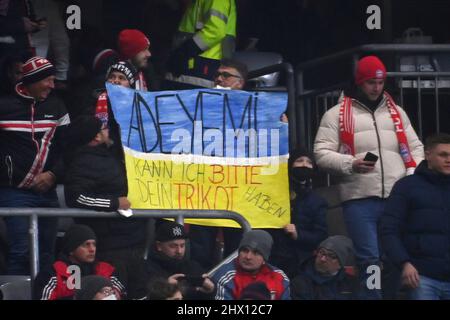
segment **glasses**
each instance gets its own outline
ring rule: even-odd
[[[320,249],[317,254],[320,256],[323,256],[327,258],[327,259],[334,260],[338,259],[337,255],[334,253],[330,251],[328,251],[324,249]]]
[[[217,77],[221,76],[225,79],[227,79],[231,77],[235,77],[236,78],[241,79],[241,76],[231,74],[231,73],[225,71],[223,72],[216,72],[215,74],[215,78],[219,78]]]
[[[115,293],[113,289],[111,288],[105,288],[100,291],[99,292],[104,295],[107,296],[113,295]]]

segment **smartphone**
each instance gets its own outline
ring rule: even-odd
[[[375,162],[377,161],[379,157],[376,155],[370,152],[367,152],[363,160],[366,161],[370,161]]]
[[[201,276],[197,276],[187,275],[186,276],[182,278],[182,279],[187,281],[190,285],[196,287],[200,287],[202,286],[205,279]]]

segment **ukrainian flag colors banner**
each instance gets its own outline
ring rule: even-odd
[[[125,152],[129,191],[128,197],[132,204],[132,208],[167,209],[221,209],[234,211],[244,216],[254,228],[280,228],[290,222],[289,193],[287,163],[288,155],[288,126],[279,119],[286,108],[287,98],[285,93],[250,92],[233,90],[200,89],[177,91],[149,92],[136,91],[107,83],[107,89],[114,115],[121,128],[121,137]],[[195,219],[186,222],[204,225],[219,226],[239,226],[231,220]]]

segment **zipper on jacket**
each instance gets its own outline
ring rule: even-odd
[[[385,99],[382,99],[378,105],[373,111],[362,103],[359,100],[355,99],[361,107],[365,109],[372,115],[374,127],[375,127],[376,134],[378,145],[379,158],[380,162],[381,175],[382,181],[381,180],[382,186],[382,191],[381,198],[384,199],[385,197],[385,189],[384,176],[384,172],[383,161],[381,151],[381,139],[380,139],[377,125],[375,116],[375,112],[380,106],[380,105],[384,103]]]
[[[13,172],[13,168],[12,159],[10,155],[7,155],[5,158],[5,164],[7,168],[7,173],[9,181],[9,185],[12,186]]]
[[[381,180],[382,186],[382,197],[380,198],[384,199],[385,197],[385,190],[384,177],[384,173],[383,160],[381,152],[381,141],[379,135],[378,129],[374,112],[372,112],[373,122],[375,129],[378,143],[378,147],[380,163],[381,174],[382,182]]]

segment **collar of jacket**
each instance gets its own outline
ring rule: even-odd
[[[151,255],[151,259],[158,263],[161,267],[167,271],[172,272],[179,272],[181,268],[183,268],[188,260],[187,261],[186,255],[181,259],[177,259],[169,257],[166,255],[153,249],[150,254]]]
[[[428,180],[434,184],[450,185],[450,176],[445,175],[435,171],[428,168],[428,164],[427,160],[423,160],[415,170],[415,174],[425,177]]]
[[[334,281],[342,279],[345,275],[345,269],[341,268],[336,275],[332,276],[325,276],[316,271],[315,266],[314,268],[315,260],[315,256],[312,256],[304,261],[301,265],[300,268],[300,274],[304,274],[305,275],[309,278],[316,283],[320,285],[325,283]]]
[[[34,98],[26,94],[24,86],[22,82],[20,82],[16,84],[15,89],[16,94],[23,98],[28,100],[32,100],[34,103],[35,99]]]

